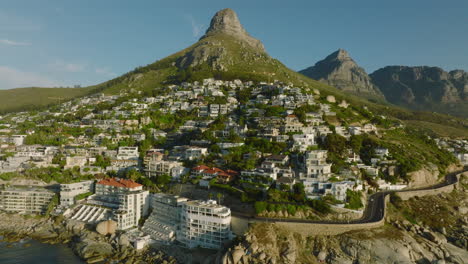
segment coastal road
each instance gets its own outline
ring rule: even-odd
[[[457,178],[456,175],[468,171],[468,168],[447,174],[445,178],[445,181],[428,187],[394,191],[382,191],[371,195],[368,199],[366,207],[362,217],[358,219],[346,221],[318,220],[297,219],[281,218],[273,218],[253,216],[244,212],[236,211],[232,211],[232,216],[254,221],[255,222],[283,222],[306,223],[335,224],[356,224],[378,222],[384,217],[385,211],[385,199],[386,195],[393,193],[421,190],[437,189],[457,182]]]

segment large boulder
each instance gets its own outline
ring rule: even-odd
[[[239,262],[244,254],[245,254],[245,252],[243,248],[239,246],[237,246],[232,252],[232,259],[234,264],[240,263]]]
[[[111,220],[106,220],[108,221],[103,221],[99,223],[96,227],[96,231],[100,234],[103,235],[114,234],[117,228],[117,224],[116,222]]]
[[[70,220],[66,222],[66,227],[67,231],[71,232],[76,234],[77,233],[81,232],[85,227],[85,223],[80,221],[79,221]]]
[[[118,243],[120,246],[124,246],[126,247],[130,246],[130,242],[128,236],[124,234],[121,234],[119,238]]]

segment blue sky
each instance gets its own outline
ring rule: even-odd
[[[176,0],[170,1],[148,0],[49,0],[45,1],[29,0],[1,0],[0,8],[0,89],[29,86],[84,85],[91,85],[113,78],[138,66],[149,64],[188,46],[196,41],[203,34],[215,12],[223,8],[230,7],[236,11],[242,23],[249,33],[263,42],[269,54],[278,59],[294,70],[300,70],[313,64],[339,48],[347,49],[352,56],[368,73],[387,65],[422,65],[439,66],[447,70],[458,69],[468,70],[468,0],[435,1],[431,0],[356,1],[318,0],[288,1],[241,0],[233,1],[211,0],[188,1]]]

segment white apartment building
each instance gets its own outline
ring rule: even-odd
[[[152,194],[151,201],[152,213],[145,222],[145,223],[141,230],[150,235],[152,239],[163,243],[168,244],[176,239],[176,234],[179,228],[182,203],[187,201],[189,199],[162,193]]]
[[[11,143],[12,143],[16,146],[20,146],[24,144],[24,141],[27,136],[28,135],[12,135],[10,138]]]
[[[284,133],[297,132],[301,132],[302,129],[304,125],[300,122],[299,122],[298,118],[294,115],[288,115],[285,120],[285,122],[282,128],[282,129]]]
[[[11,212],[16,212],[24,214],[41,214],[45,212],[55,193],[46,189],[37,187],[31,187],[17,186],[15,187],[7,187],[0,190],[0,209]]]
[[[117,228],[123,230],[138,226],[140,218],[148,214],[149,204],[149,192],[142,189],[143,185],[137,183],[131,180],[114,178],[100,180],[95,186],[95,194],[88,198],[88,203],[83,205],[76,211],[72,217],[74,219],[90,223],[95,223],[102,220],[112,219],[117,222]]]
[[[315,138],[315,134],[313,133],[310,133],[306,134],[295,134],[293,135],[293,139],[294,143],[293,144],[293,148],[297,150],[302,152],[307,150],[308,147],[314,146],[316,145]]]
[[[67,184],[61,184],[60,187],[60,205],[66,207],[67,207],[71,206],[75,204],[75,198],[77,195],[89,192],[94,192],[94,181],[90,180],[92,181],[84,181],[75,183]]]
[[[118,152],[117,159],[122,160],[138,160],[139,156],[138,147],[119,147]]]
[[[203,156],[207,155],[208,151],[208,149],[207,148],[197,147],[193,146],[195,147],[189,147],[185,150],[184,157],[186,159],[190,160],[194,160],[202,158]]]
[[[217,204],[214,200],[204,201],[189,201],[185,198],[166,194],[154,194],[152,198],[152,213],[146,221],[142,229],[146,233],[150,235],[152,239],[168,244],[176,240],[190,248],[198,247],[218,249],[227,241],[233,238],[230,226],[231,222],[231,213],[229,208]]]
[[[301,179],[308,180],[315,179],[313,180],[326,181],[331,173],[331,164],[326,163],[327,155],[327,150],[314,150],[312,151],[307,151],[303,157],[303,162],[302,162],[304,173],[301,173]]]
[[[231,217],[230,209],[224,206],[217,204],[215,200],[201,201],[196,200],[184,202],[182,205],[180,231],[176,239],[190,248],[200,246],[200,247],[217,249],[223,246],[223,244],[232,238],[232,234],[230,229]]]
[[[148,177],[156,177],[162,175],[169,175],[172,177],[179,178],[181,170],[185,172],[182,162],[165,160],[151,160],[146,163],[145,168],[145,175]]]

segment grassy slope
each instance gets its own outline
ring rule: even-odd
[[[34,87],[30,88],[21,88],[5,90],[0,90],[0,113],[4,112],[19,111],[30,110],[35,109],[49,105],[58,103],[59,101],[63,102],[70,99],[88,94],[91,89],[89,88],[39,88]]]
[[[116,93],[123,89],[137,88],[141,90],[150,90],[167,83],[172,77],[176,76],[178,69],[175,65],[176,61],[181,57],[185,56],[193,50],[203,46],[213,49],[221,46],[225,48],[226,53],[221,60],[228,70],[227,72],[221,72],[211,71],[207,64],[198,66],[193,69],[194,75],[216,77],[220,75],[228,79],[231,77],[248,80],[251,79],[255,80],[272,81],[276,79],[285,82],[291,82],[296,85],[322,89],[330,89],[338,90],[314,80],[308,78],[289,69],[280,62],[245,45],[243,45],[232,37],[225,35],[217,35],[206,38],[183,50],[154,63],[134,70],[117,78],[92,87],[107,93]]]

